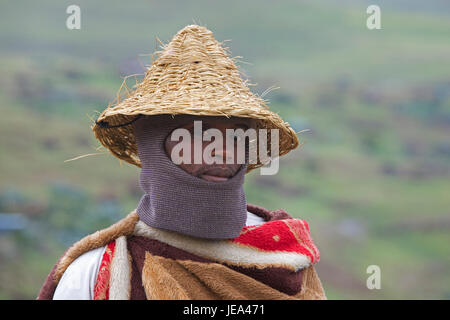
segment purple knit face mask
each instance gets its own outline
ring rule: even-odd
[[[173,117],[169,115],[145,116],[132,124],[138,149],[138,154],[141,162],[140,185],[145,193],[138,204],[137,212],[141,220],[152,227],[169,230],[196,237],[214,239],[228,239],[237,237],[245,225],[247,214],[247,206],[243,186],[245,175],[248,165],[248,145],[245,152],[245,161],[235,175],[225,181],[218,182],[206,181],[187,172],[171,161],[165,150],[165,141],[169,134],[175,129],[194,120],[201,120],[198,116],[188,115],[177,115]]]

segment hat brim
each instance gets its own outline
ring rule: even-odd
[[[271,138],[270,129],[279,129],[279,152],[278,156],[282,156],[294,149],[299,145],[299,140],[294,130],[290,127],[288,123],[283,121],[279,115],[267,109],[261,108],[238,108],[234,107],[223,108],[217,107],[213,109],[199,108],[180,108],[180,106],[153,109],[148,106],[142,106],[138,108],[134,107],[127,111],[116,109],[107,109],[92,126],[95,135],[102,145],[110,151],[114,156],[131,164],[141,167],[141,163],[138,156],[137,147],[133,130],[131,123],[140,115],[145,115],[149,116],[167,114],[173,115],[180,114],[186,114],[198,116],[213,116],[238,117],[256,119],[256,130],[263,129],[267,129],[267,139],[269,147]],[[257,163],[252,163],[248,165],[247,173],[255,169],[265,165],[258,156]],[[107,123],[109,127],[99,125],[100,122]],[[270,147],[267,149],[269,157],[273,157],[270,153]]]

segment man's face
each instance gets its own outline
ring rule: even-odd
[[[244,131],[255,125],[254,120],[240,118],[212,117],[199,117],[196,121],[201,120],[201,136],[194,136],[194,121],[187,123],[179,128],[187,129],[190,133],[191,139],[190,148],[191,146],[191,159],[190,163],[180,163],[180,168],[192,175],[208,181],[219,182],[225,181],[234,176],[239,170],[242,164],[238,163],[238,146],[237,139],[233,139],[232,147],[227,151],[226,133],[226,129],[243,129]],[[214,142],[215,137],[210,141],[205,141],[204,138],[207,130],[213,128],[219,130],[221,133],[223,149],[219,150],[213,149],[211,155],[213,158],[218,157],[222,159],[222,164],[213,163],[209,164],[204,163],[203,154],[204,150],[209,144]],[[165,150],[170,159],[171,158],[172,150],[181,141],[171,141],[172,132],[165,138]],[[198,164],[194,162],[195,153],[201,153],[202,162]],[[194,140],[199,138],[200,142],[201,150],[194,148]],[[181,149],[179,156],[182,157],[183,153]],[[234,160],[230,163],[230,159]]]

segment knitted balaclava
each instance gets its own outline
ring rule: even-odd
[[[192,115],[177,115],[173,118],[169,115],[155,115],[144,117],[133,123],[133,127],[141,163],[140,185],[145,193],[138,204],[137,212],[141,220],[151,227],[169,230],[196,237],[215,239],[228,239],[237,237],[245,224],[247,215],[246,199],[243,188],[244,179],[248,164],[248,146],[245,152],[245,162],[234,176],[223,182],[206,181],[187,172],[171,161],[170,157],[166,153],[164,145],[166,137],[176,128],[200,118]]]

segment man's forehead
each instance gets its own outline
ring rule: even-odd
[[[183,124],[185,126],[187,126],[194,125],[194,121],[201,121],[202,125],[206,124],[212,126],[217,125],[221,125],[244,126],[248,127],[254,120],[250,118],[232,117],[226,118],[228,117],[222,116],[197,116],[199,117],[194,117]]]

